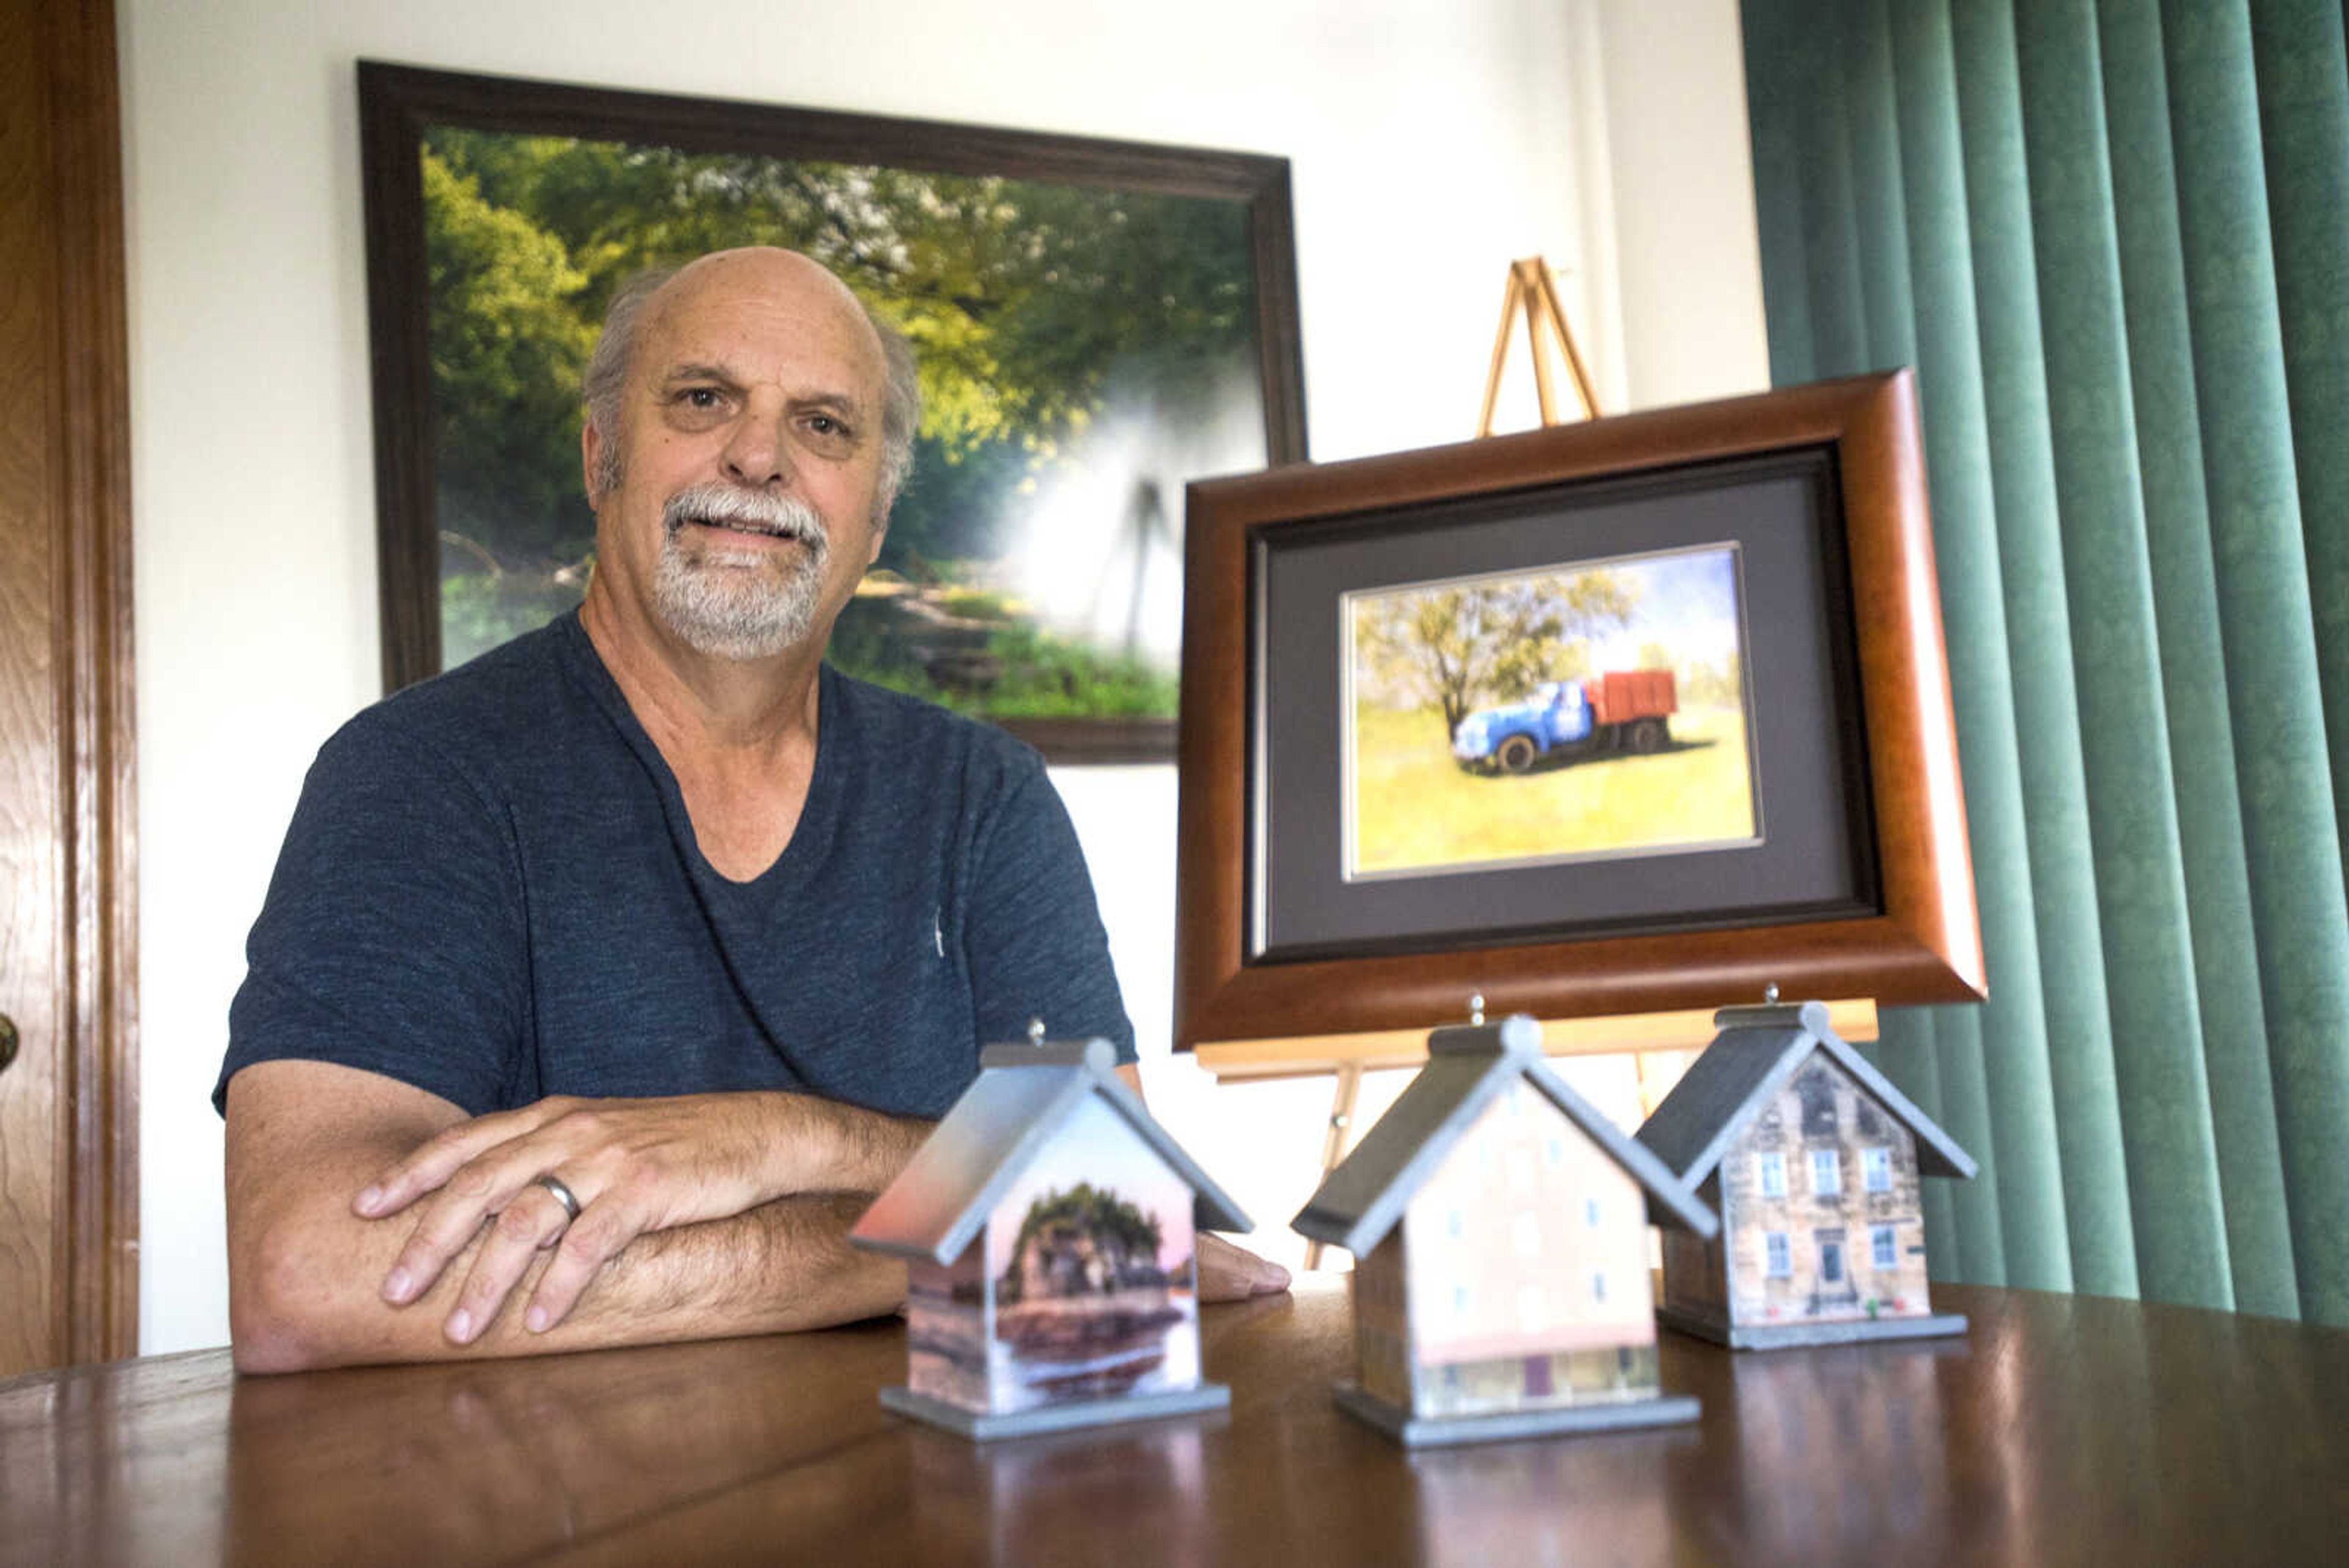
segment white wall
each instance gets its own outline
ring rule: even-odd
[[[636,0],[122,0],[137,545],[141,864],[142,1351],[160,1352],[225,1340],[219,1124],[207,1104],[249,926],[308,760],[326,733],[378,692],[363,259],[353,62],[357,58],[1278,153],[1292,160],[1309,427],[1317,457],[1341,457],[1458,439],[1472,428],[1507,259],[1539,251],[1567,269],[1568,306],[1604,375],[1625,388],[1611,281],[1621,274],[1603,198],[1624,120],[1595,103],[1610,9],[1568,0],[1201,0],[1183,9],[1061,0],[866,0],[866,4],[670,8]],[[1157,1100],[1177,1136],[1216,1170],[1274,1147],[1240,1196],[1276,1240],[1312,1181],[1321,1090],[1310,1085],[1213,1092],[1186,1061],[1167,1060],[1174,800],[1171,769],[1063,771],[1060,779],[1088,842]],[[1688,0],[1722,32],[1734,49],[1734,0]],[[1706,119],[1693,113],[1671,133],[1684,143],[1707,141]],[[1639,68],[1670,68],[1640,33]]]
[[[1603,76],[1605,154],[1619,316],[1618,363],[1625,375],[1623,408],[1649,408],[1767,389],[1769,376],[1739,19],[1735,0],[1598,0],[1594,34]]]

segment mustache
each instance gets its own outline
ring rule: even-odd
[[[801,541],[818,556],[828,550],[828,532],[820,515],[806,503],[795,497],[773,495],[714,481],[690,486],[669,498],[663,510],[665,534],[673,538],[688,524],[713,525]]]

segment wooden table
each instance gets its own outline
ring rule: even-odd
[[[222,1351],[88,1367],[0,1383],[0,1562],[31,1563],[736,1562],[1329,1563],[1896,1563],[2243,1564],[2349,1561],[2349,1333],[2193,1310],[2002,1290],[1937,1288],[1936,1300],[1973,1316],[1966,1340],[1741,1355],[1667,1334],[1664,1385],[1702,1398],[1702,1423],[1673,1432],[1570,1437],[1408,1455],[1333,1409],[1327,1388],[1350,1360],[1350,1317],[1341,1283],[1309,1276],[1297,1294],[1206,1313],[1206,1369],[1234,1390],[1228,1415],[978,1447],[885,1414],[874,1394],[903,1375],[903,1331],[892,1323],[804,1335],[508,1362],[236,1379]]]

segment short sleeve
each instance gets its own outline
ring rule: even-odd
[[[530,1023],[526,918],[512,826],[496,801],[437,753],[371,713],[355,721],[326,743],[308,774],[263,909],[248,940],[248,974],[231,1008],[230,1044],[213,1100],[223,1111],[228,1080],[255,1062],[292,1058],[329,1062],[383,1074],[450,1100],[473,1116],[502,1106],[519,1080]]]
[[[974,846],[974,880],[965,938],[981,1045],[1022,1039],[1030,1019],[1041,1018],[1056,1041],[1099,1036],[1111,1040],[1122,1063],[1135,1060],[1134,1032],[1123,1002],[1092,883],[1072,823],[1040,760],[1025,751],[1010,772],[998,808],[990,814]]]

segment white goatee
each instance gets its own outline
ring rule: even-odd
[[[664,510],[664,534],[652,583],[654,607],[665,625],[689,647],[709,657],[738,660],[768,659],[802,641],[812,631],[830,545],[823,519],[805,502],[713,482],[695,485],[670,498]],[[799,541],[800,550],[735,549],[698,533],[703,524]]]

